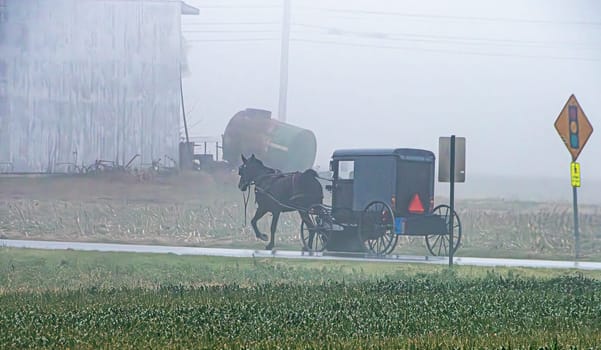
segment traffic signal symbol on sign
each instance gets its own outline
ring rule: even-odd
[[[572,157],[572,161],[575,162],[592,133],[593,129],[589,121],[574,95],[571,95],[556,120],[554,125],[557,131]]]
[[[571,105],[569,108],[569,133],[570,147],[575,148],[575,149],[579,148],[579,136],[578,131],[579,133],[578,122],[578,110],[577,106]]]

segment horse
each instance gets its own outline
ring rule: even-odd
[[[323,198],[323,188],[317,179],[318,175],[314,169],[308,169],[303,172],[282,173],[281,171],[265,166],[253,153],[249,159],[241,155],[243,163],[239,166],[238,173],[240,177],[238,188],[244,193],[251,185],[255,185],[255,201],[257,205],[257,209],[251,221],[256,238],[267,242],[268,236],[260,232],[256,224],[267,212],[272,212],[271,233],[269,244],[264,249],[272,250],[275,243],[274,238],[280,214],[284,212],[298,211],[305,224],[310,223],[306,210],[313,204],[322,204]]]

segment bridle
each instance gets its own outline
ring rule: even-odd
[[[243,197],[244,209],[244,227],[247,223],[247,211],[248,203],[250,199],[250,190],[252,185],[256,186],[256,182],[266,177],[272,176],[278,172],[266,167],[267,173],[259,176],[256,178],[249,181],[245,181],[246,191],[243,190],[242,193]],[[238,174],[242,179],[243,176],[242,169],[246,167],[245,163],[239,167]]]
[[[247,191],[242,190],[244,209],[244,228],[247,224],[247,208],[250,197],[250,188],[253,182],[254,181],[251,181],[245,184],[246,190]],[[243,175],[242,172],[243,167],[246,167],[245,163],[239,167],[238,171],[238,175],[242,178]],[[245,194],[246,191],[246,195]]]

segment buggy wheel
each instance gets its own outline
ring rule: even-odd
[[[451,212],[451,208],[447,205],[442,204],[433,209],[433,215],[437,215],[444,219],[447,228],[447,232],[436,234],[426,235],[425,239],[427,247],[431,254],[435,256],[449,256],[450,236],[450,232],[448,232],[448,227],[450,222]],[[453,252],[454,254],[457,250],[461,241],[461,234],[462,232],[461,223],[456,211],[453,211]]]
[[[359,227],[359,238],[368,252],[378,255],[385,255],[391,253],[395,248],[397,243],[398,237],[395,232],[395,219],[393,211],[389,205],[380,201],[374,201],[367,205],[361,216]]]
[[[305,222],[305,220],[301,220],[301,241],[303,245],[303,250],[311,252],[320,252],[324,250],[327,244],[329,227],[327,223],[329,222],[328,218],[330,213],[321,205],[317,204],[318,205],[312,205],[307,211],[306,219],[310,222]]]

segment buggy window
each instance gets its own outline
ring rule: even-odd
[[[337,178],[343,180],[352,180],[354,177],[354,160],[342,160],[338,162],[338,167]]]

